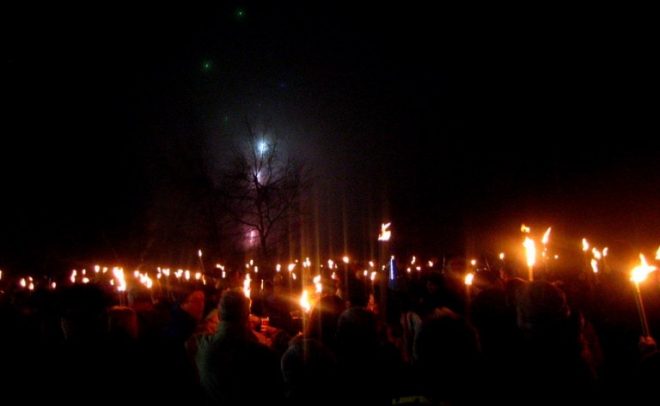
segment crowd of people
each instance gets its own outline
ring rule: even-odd
[[[660,357],[652,337],[641,337],[631,285],[612,272],[595,283],[587,278],[529,281],[488,270],[478,271],[471,289],[466,290],[461,277],[448,270],[402,276],[396,285],[371,284],[350,271],[336,279],[323,279],[323,289],[309,312],[302,311],[288,286],[277,278],[267,281],[248,298],[242,293],[239,277],[223,285],[194,286],[169,297],[155,298],[144,290],[128,291],[126,305],[118,305],[116,296],[93,284],[73,285],[58,290],[6,291],[0,296],[0,348],[3,376],[0,382],[4,399],[20,399],[21,403],[43,401],[70,404],[97,402],[121,404],[170,402],[205,405],[260,404],[320,405],[423,404],[495,404],[618,403],[633,404],[654,396],[655,386],[660,380]],[[651,331],[658,331],[658,296],[647,301]]]

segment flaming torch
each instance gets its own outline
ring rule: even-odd
[[[650,273],[656,270],[656,266],[649,266],[643,254],[640,254],[640,265],[632,269],[631,276],[631,280],[635,285],[635,295],[644,337],[651,337],[645,310],[643,303],[639,284],[645,280]]]
[[[533,277],[533,269],[536,259],[536,248],[534,240],[528,237],[526,237],[523,244],[526,252],[526,260],[528,268],[528,278],[530,282],[534,280]]]

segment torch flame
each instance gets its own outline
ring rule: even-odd
[[[631,279],[634,283],[638,284],[644,281],[650,273],[656,270],[656,266],[649,266],[643,254],[640,254],[640,265],[632,269]]]
[[[586,238],[583,238],[582,241],[582,249],[585,253],[586,252],[588,251],[590,246]]]
[[[474,273],[470,272],[465,275],[464,282],[466,286],[471,286],[473,282],[474,277]]]
[[[546,246],[549,241],[549,239],[551,231],[551,227],[548,227],[548,228],[543,235],[542,240],[542,244]]]
[[[593,247],[592,250],[592,254],[594,258],[598,260],[602,259],[602,255],[600,251],[595,247]]]
[[[598,273],[599,272],[598,265],[598,261],[595,259],[591,259],[591,266],[594,273]]]
[[[655,259],[658,260],[660,260],[660,247],[659,245],[657,252],[656,250],[656,255]]]
[[[389,229],[391,223],[384,223],[382,224],[381,225],[381,232],[380,232],[378,237],[378,241],[389,241],[391,237],[391,232]]]
[[[504,260],[505,258],[505,254],[504,252],[500,252],[499,257],[500,260]]]
[[[536,249],[534,240],[529,238],[530,237],[526,237],[523,244],[526,250],[526,258],[528,267],[533,267],[535,263],[536,257]]]
[[[251,288],[250,290],[251,279],[249,273],[246,273],[245,278],[243,284],[243,292],[245,296],[249,299],[250,298]]]
[[[301,294],[300,301],[300,305],[302,309],[306,312],[309,312],[311,309],[311,304],[309,300],[308,293],[306,290],[303,290]]]
[[[531,230],[532,229],[524,224],[522,224],[520,229],[522,233],[530,233]]]

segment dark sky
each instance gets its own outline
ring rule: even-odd
[[[229,140],[242,135],[245,117],[270,123],[272,131],[289,142],[289,152],[307,159],[320,177],[316,187],[322,245],[335,254],[343,249],[345,224],[348,249],[365,254],[381,219],[395,223],[396,246],[404,253],[416,248],[427,253],[497,250],[503,235],[515,234],[521,222],[558,228],[567,240],[585,235],[625,247],[650,247],[660,241],[660,156],[657,122],[658,67],[653,26],[648,13],[606,9],[564,10],[478,9],[460,11],[399,3],[387,6],[265,4],[229,2],[219,6],[161,5],[152,7],[16,6],[3,13],[3,97],[5,101],[0,157],[0,267],[44,268],[92,258],[163,257],[162,249],[203,245],[211,233],[204,225],[204,194],[224,156]],[[169,259],[184,260],[179,253],[169,252]]]

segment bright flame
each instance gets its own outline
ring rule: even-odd
[[[21,287],[25,288],[27,285],[26,279],[25,278],[21,278],[19,283]]]
[[[504,260],[505,258],[505,254],[504,252],[500,252],[499,257],[500,260]]]
[[[411,265],[414,265],[416,261],[416,257],[414,256],[412,256],[411,263]]]
[[[373,268],[375,265],[373,261],[369,261],[368,263],[370,268]]]
[[[201,272],[196,272],[195,275],[195,280],[200,280],[202,276]]]
[[[586,252],[588,251],[590,246],[586,238],[583,238],[582,241],[582,249],[585,253]]]
[[[243,284],[243,293],[249,300],[251,292],[250,288],[251,280],[249,273],[246,273],[245,278]]]
[[[54,289],[56,289],[57,284],[55,283],[57,282],[52,282],[51,284],[51,288]]]
[[[598,265],[598,261],[595,259],[591,259],[591,266],[594,273],[598,273],[599,271]]]
[[[343,256],[342,260],[345,264],[349,264],[350,260],[351,259],[347,256]]]
[[[542,240],[542,244],[545,245],[549,242],[549,239],[551,231],[551,227],[548,227],[548,228],[543,235]]]
[[[593,247],[592,250],[592,254],[594,258],[598,260],[602,259],[602,255],[600,251],[595,247]]]
[[[472,267],[473,266],[476,266],[477,262],[477,260],[475,259],[471,259],[470,263]]]
[[[281,272],[281,268],[282,268],[281,264],[277,264],[276,267],[276,272],[279,272],[277,273]]]
[[[190,280],[190,272],[191,271],[187,270],[184,272],[184,276],[186,280]]]
[[[300,301],[300,305],[302,309],[306,312],[309,312],[311,309],[311,304],[309,300],[308,293],[306,290],[303,290],[301,294]]]
[[[292,272],[292,275],[291,273],[293,280],[297,280],[297,277],[295,272]]]
[[[28,286],[28,289],[31,291],[35,290],[34,289],[34,283],[32,282],[30,282]]]
[[[85,277],[82,278],[82,283],[85,284],[89,283],[89,278]]]
[[[70,279],[72,283],[74,283],[76,282],[77,270],[73,269],[71,274]]]
[[[536,248],[534,240],[529,238],[530,237],[526,237],[523,244],[526,250],[526,259],[528,267],[533,267],[535,263],[536,259]]]
[[[474,273],[470,272],[465,275],[464,282],[466,286],[471,286],[473,282],[474,277]]]
[[[391,237],[391,232],[389,229],[391,223],[385,223],[381,224],[381,231],[378,236],[378,241],[389,241]]]
[[[640,254],[640,265],[632,269],[631,280],[637,284],[638,284],[644,281],[650,273],[656,270],[656,266],[649,266],[643,254]]]
[[[655,259],[658,260],[660,260],[660,247],[659,245],[657,252],[656,250],[656,255]]]
[[[102,268],[98,265],[95,265],[94,268],[95,273],[99,273],[101,269]]]
[[[215,267],[223,271],[225,270],[225,267],[224,266],[220,264],[216,264],[215,266],[217,266]]]
[[[200,249],[198,249],[198,257],[201,258],[202,258],[203,254],[202,250]]]
[[[368,275],[368,271],[365,269],[363,272],[363,276],[366,278]]]
[[[531,230],[532,229],[524,224],[522,224],[520,229],[522,233],[530,233]]]
[[[295,269],[296,265],[295,263],[290,263],[288,266],[288,272],[292,272]]]
[[[313,278],[313,282],[315,286],[316,293],[322,293],[322,288],[321,277],[322,276],[318,275]]]
[[[336,280],[337,278],[336,274],[334,271],[331,276],[331,279]]]
[[[371,273],[370,278],[372,282],[376,280],[375,279],[377,274],[378,273],[374,271],[372,272]]]
[[[428,265],[431,269],[434,265],[433,261],[428,261]]]

